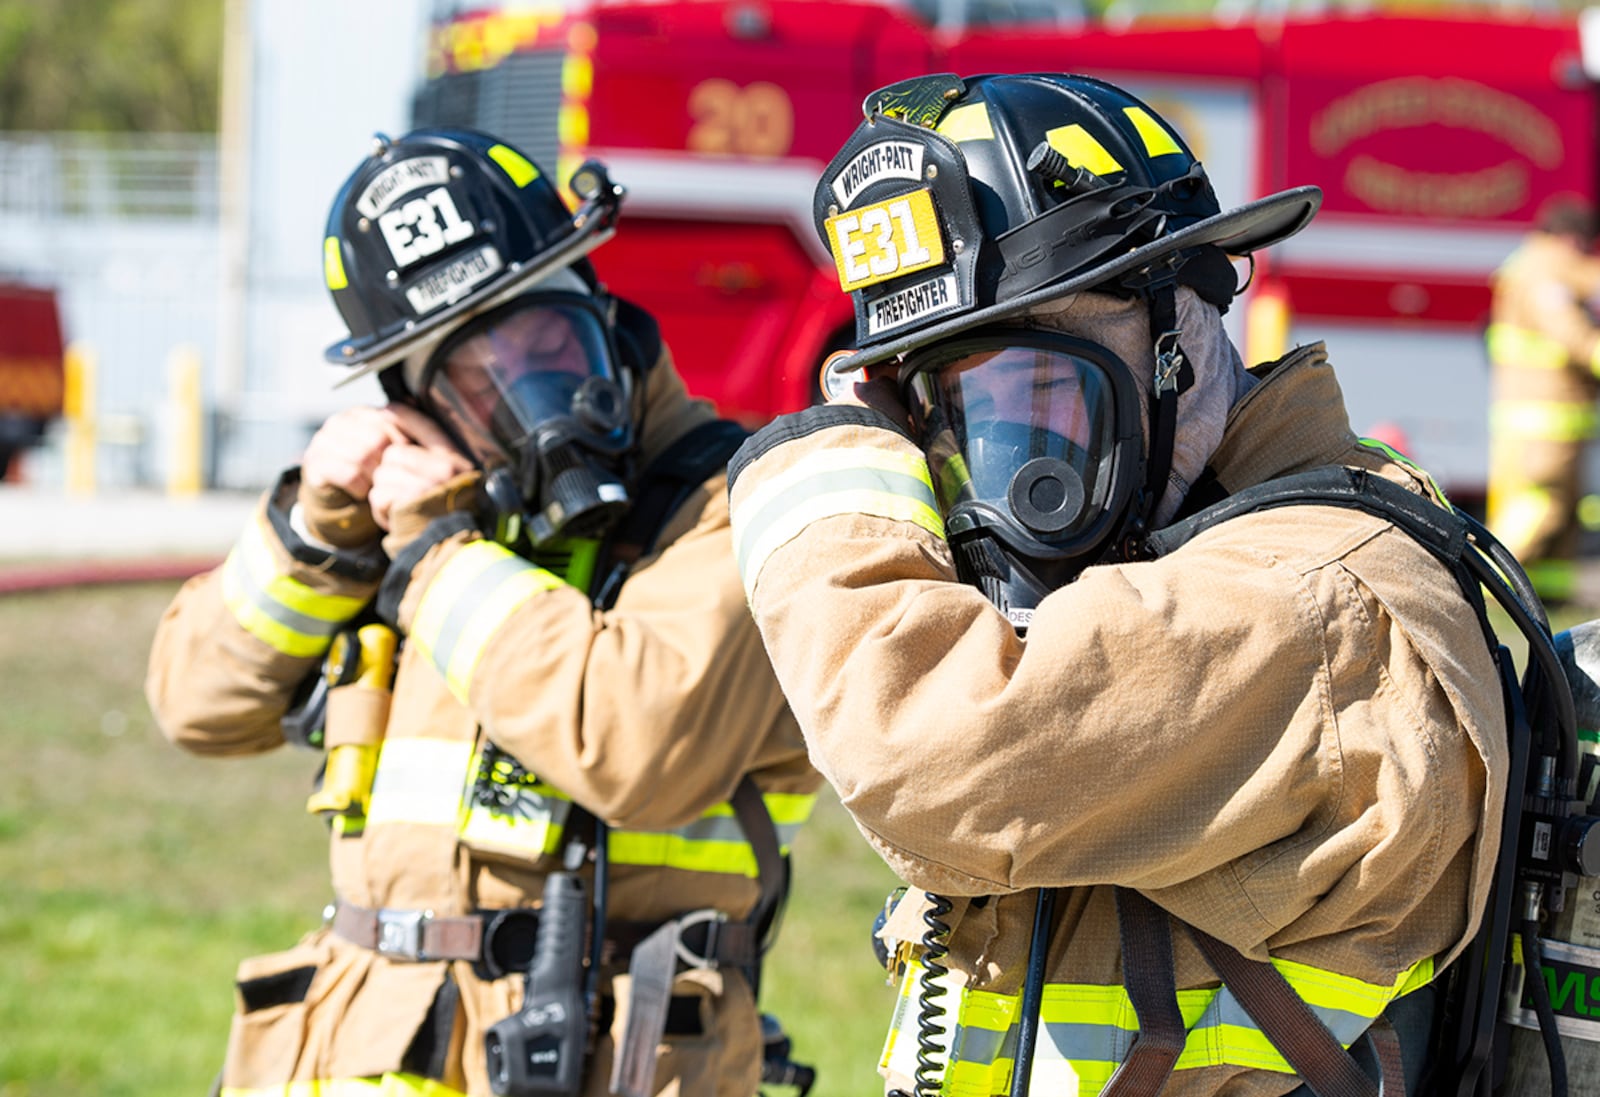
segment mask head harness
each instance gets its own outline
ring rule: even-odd
[[[1302,186],[1223,213],[1204,170],[1175,131],[1146,104],[1102,80],[1066,74],[958,76],[943,74],[903,81],[867,96],[864,121],[828,166],[814,196],[814,219],[855,307],[857,351],[830,362],[831,373],[894,367],[931,463],[952,467],[934,446],[952,422],[964,423],[966,446],[991,450],[1003,427],[979,423],[961,401],[1021,370],[1036,378],[1026,420],[1034,441],[1009,447],[1014,481],[1001,496],[991,488],[999,466],[966,451],[962,461],[990,467],[988,486],[940,496],[959,565],[1021,625],[1039,599],[1097,560],[1134,556],[1170,474],[1179,394],[1193,382],[1176,323],[1176,287],[1185,284],[1222,311],[1238,289],[1230,254],[1247,254],[1304,228],[1320,205],[1320,190]],[[1137,385],[1128,366],[1102,347],[1029,329],[1024,315],[1036,305],[1085,290],[1143,299],[1148,305],[1155,371],[1148,383],[1149,442],[1139,434]],[[1045,431],[1041,413],[1095,416],[1075,440],[1062,425]],[[1091,387],[1072,402],[1042,375],[1051,370]],[[925,376],[948,371],[967,379],[947,382]]]
[[[503,538],[517,539],[524,521],[533,541],[601,535],[626,510],[635,438],[634,394],[646,365],[633,360],[616,337],[616,303],[603,291],[586,256],[613,234],[623,192],[596,161],[585,162],[569,181],[578,206],[571,211],[549,178],[525,154],[489,136],[466,130],[418,130],[394,141],[381,136],[334,200],[323,245],[324,276],[350,335],[325,351],[329,362],[355,367],[340,383],[375,371],[389,397],[429,412],[486,473],[485,486]]]

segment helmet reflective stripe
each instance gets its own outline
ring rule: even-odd
[[[1556,442],[1574,442],[1595,437],[1597,422],[1596,410],[1587,403],[1556,401],[1500,401],[1490,409],[1491,433],[1502,436]]]
[[[492,542],[476,541],[464,545],[443,564],[424,592],[411,633],[411,639],[436,666],[459,701],[468,702],[472,674],[497,629],[524,602],[538,594],[564,586],[563,579]]]
[[[278,652],[295,657],[311,657],[325,654],[335,633],[364,607],[368,598],[319,593],[280,568],[273,553],[271,536],[259,519],[249,525],[228,556],[221,573],[224,602],[242,628]]]
[[[826,449],[810,454],[793,467],[774,476],[741,501],[732,515],[735,554],[748,596],[768,556],[810,524],[826,518],[848,514],[864,514],[913,524],[942,539],[945,533],[925,458],[863,446]]]
[[[480,773],[480,756],[469,743],[421,738],[387,740],[380,755],[367,824],[400,823],[449,827],[474,848],[489,848],[531,860],[560,851],[572,799],[552,785],[536,780],[526,785],[496,785],[500,789],[515,789],[504,805],[491,806],[477,799],[472,775]],[[616,863],[756,877],[758,864],[729,803],[718,804],[684,827],[658,831],[615,829],[610,833],[609,857]],[[777,829],[781,849],[787,853],[800,827],[809,816],[816,797],[808,794],[767,793],[762,798]]]
[[[1568,360],[1566,350],[1560,342],[1541,332],[1505,323],[1493,323],[1488,327],[1486,335],[1488,351],[1491,361],[1498,365],[1537,370],[1557,370],[1565,367]]]
[[[386,1073],[379,1077],[325,1079],[280,1083],[263,1088],[222,1087],[218,1097],[466,1097],[462,1092],[429,1079],[406,1073]]]
[[[1031,1087],[1038,1092],[1066,1092],[1088,1097],[1099,1093],[1113,1074],[1138,1027],[1138,1016],[1122,986],[1052,983],[1044,987]],[[1021,1004],[1020,996],[965,989],[957,972],[938,981],[950,991],[940,1002],[951,1010],[939,1057],[949,1063],[939,1092],[960,1097],[983,1097],[1009,1091]],[[1293,1069],[1249,1017],[1230,990],[1225,987],[1177,991],[1178,1005],[1190,1033],[1174,1069],[1181,1071],[1228,1065],[1293,1074]],[[1373,984],[1308,965],[1276,959],[1271,962],[1344,1047],[1354,1043],[1393,1000],[1427,984],[1434,977],[1432,958],[1423,959],[1398,975],[1391,985]],[[916,1072],[921,963],[909,962],[879,1067],[908,1077]]]

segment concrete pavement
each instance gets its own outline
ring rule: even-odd
[[[106,490],[90,496],[72,495],[59,488],[0,482],[0,593],[94,582],[179,578],[210,568],[226,554],[255,507],[259,496],[253,493],[207,493],[183,499],[148,490]]]

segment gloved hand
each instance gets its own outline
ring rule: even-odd
[[[311,438],[302,460],[298,502],[306,530],[314,540],[342,549],[360,549],[376,541],[381,534],[367,501],[372,485],[372,478],[386,448],[406,438],[391,408],[357,407],[340,411],[328,419]]]
[[[479,509],[482,494],[483,476],[477,469],[466,470],[441,483],[436,484],[424,493],[392,506],[385,514],[388,531],[383,540],[383,547],[391,560],[397,559],[404,548],[419,537],[435,519],[456,512],[473,512]]]

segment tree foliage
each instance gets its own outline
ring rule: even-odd
[[[217,129],[222,49],[223,0],[0,0],[0,131],[213,132]]]

